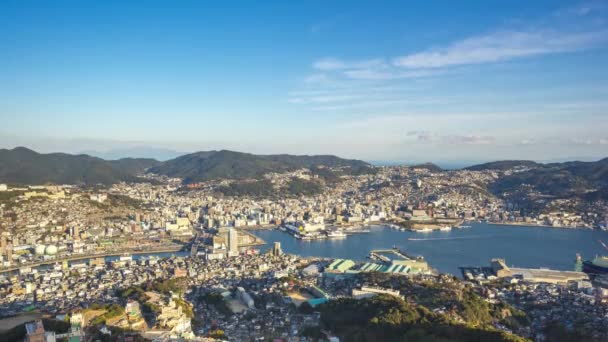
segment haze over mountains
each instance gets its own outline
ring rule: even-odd
[[[155,159],[160,161],[164,161],[175,158],[185,154],[184,152],[180,152],[170,149],[153,147],[139,146],[133,147],[117,148],[106,150],[97,150],[93,149],[80,151],[76,154],[85,154],[107,160],[113,160],[129,158],[142,158]]]
[[[47,183],[70,184],[111,184],[122,181],[138,181],[138,175],[148,172],[184,179],[185,184],[216,179],[235,179],[260,178],[269,172],[284,172],[307,168],[317,171],[319,166],[340,167],[348,174],[358,174],[373,171],[374,167],[367,162],[353,159],[345,159],[330,155],[319,155],[315,156],[282,154],[276,155],[258,155],[224,150],[197,152],[180,156],[163,162],[148,158],[126,158],[115,160],[107,160],[83,154],[75,155],[60,153],[41,154],[23,147],[19,147],[9,150],[0,148],[0,182],[12,184],[43,184]],[[605,198],[608,193],[608,158],[593,162],[582,162],[578,161],[542,164],[533,161],[519,160],[498,161],[471,166],[464,169],[474,171],[493,170],[501,172],[501,176],[488,186],[488,190],[499,196],[516,196],[522,187],[535,190],[545,195],[561,197],[579,196],[591,199],[598,197]],[[424,163],[413,167],[425,168],[433,172],[442,172],[441,168],[431,163]],[[508,170],[516,171],[503,173]]]

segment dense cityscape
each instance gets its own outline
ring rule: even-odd
[[[351,339],[353,332],[327,317],[336,304],[349,306],[348,300],[366,300],[377,295],[384,301],[399,301],[427,308],[445,329],[425,331],[430,336],[458,339],[460,326],[478,329],[489,338],[509,340],[525,339],[540,340],[563,332],[600,341],[608,337],[608,277],[576,271],[511,268],[499,259],[491,260],[490,267],[464,268],[458,277],[439,273],[422,258],[386,245],[384,250],[370,251],[370,261],[297,256],[284,253],[279,242],[264,241],[255,235],[259,229],[276,229],[296,240],[348,239],[351,234],[369,234],[369,225],[384,225],[389,229],[417,232],[462,229],[477,221],[506,225],[545,226],[551,229],[599,229],[606,227],[606,201],[589,202],[580,212],[572,201],[542,199],[543,209],[527,209],[487,191],[488,185],[506,174],[527,171],[521,167],[505,170],[442,170],[423,165],[372,168],[357,175],[344,172],[344,167],[324,167],[266,174],[262,179],[224,179],[186,183],[182,179],[147,173],[136,183],[121,182],[108,186],[62,185],[1,186],[2,269],[0,306],[4,316],[43,319],[27,325],[27,339],[39,333],[50,338],[116,338],[226,340],[282,339],[319,340]],[[295,181],[316,190],[306,194],[294,193],[289,189]],[[271,188],[266,194],[251,192],[248,185],[261,183]],[[443,294],[459,292],[457,302]],[[233,193],[245,184],[245,192]]]

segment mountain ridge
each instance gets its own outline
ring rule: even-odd
[[[292,171],[301,168],[309,168],[321,165],[331,167],[349,167],[355,169],[373,167],[369,164],[360,160],[346,159],[331,155],[293,155],[287,154],[261,155],[227,150],[191,152],[190,153],[165,162],[148,170],[153,173],[182,178],[185,183],[189,183],[224,178],[234,179],[259,178],[268,173]]]
[[[116,160],[108,160],[83,154],[53,153],[44,154],[21,146],[10,149],[0,149],[0,182],[12,184],[112,184],[122,181],[138,181],[138,176],[145,171],[167,176],[183,178],[184,184],[217,179],[259,179],[271,172],[286,172],[304,168],[311,169],[311,172],[329,177],[335,173],[323,167],[340,168],[339,173],[354,175],[377,172],[377,169],[367,162],[355,159],[346,159],[331,155],[304,155],[276,154],[262,155],[226,150],[201,151],[187,154],[162,162],[149,158],[124,158]],[[546,164],[525,160],[503,160],[470,166],[463,170],[495,170],[503,173],[500,178],[489,184],[488,189],[497,196],[508,194],[516,194],[523,184],[531,187],[542,193],[555,196],[584,196],[588,198],[605,197],[608,192],[608,157],[592,162],[574,161]],[[415,167],[425,167],[440,172],[442,168],[430,163],[416,165]],[[517,172],[504,172],[512,170]]]
[[[84,154],[51,153],[43,154],[21,146],[11,149],[0,149],[0,181],[15,184],[44,184],[48,183],[61,184],[111,184],[121,181],[137,181],[136,175],[159,161],[150,159],[128,158],[110,161]]]

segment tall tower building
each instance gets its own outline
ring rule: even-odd
[[[7,244],[7,239],[5,234],[3,233],[0,239],[0,252],[1,252],[0,256],[4,256],[6,254]]]
[[[228,246],[229,254],[232,255],[238,255],[238,233],[236,229],[231,227],[228,233]]]
[[[273,252],[272,252],[274,256],[279,256],[283,254],[281,247],[281,243],[275,241],[274,244],[273,248]]]
[[[13,259],[12,257],[13,249],[12,243],[8,243],[6,249],[7,262],[12,263]]]

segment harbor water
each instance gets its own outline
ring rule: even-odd
[[[424,256],[431,266],[441,272],[460,276],[459,266],[487,266],[492,258],[504,258],[509,266],[539,268],[543,267],[560,270],[573,270],[576,253],[580,253],[584,259],[593,259],[595,255],[608,254],[597,240],[602,240],[608,243],[608,232],[596,230],[497,225],[482,223],[472,223],[470,228],[422,233],[395,230],[386,226],[372,226],[369,233],[354,234],[342,239],[306,241],[298,240],[286,233],[278,230],[261,230],[254,233],[267,242],[267,248],[272,246],[274,241],[280,241],[284,252],[306,256],[314,256],[365,260],[372,249],[390,248],[395,246],[410,254]]]

